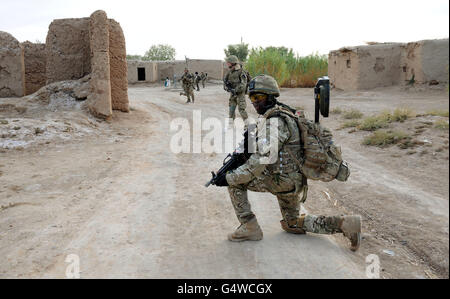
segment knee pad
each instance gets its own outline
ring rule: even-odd
[[[289,233],[296,234],[306,234],[306,232],[303,228],[304,220],[306,216],[307,215],[303,214],[298,218],[294,220],[288,222],[285,220],[281,220],[280,224],[281,222],[282,229]]]

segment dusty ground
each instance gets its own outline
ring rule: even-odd
[[[265,234],[265,240],[257,243],[234,244],[226,241],[226,235],[236,227],[237,223],[225,189],[203,187],[211,170],[218,169],[224,154],[172,154],[169,149],[171,120],[178,117],[192,118],[192,109],[200,109],[204,119],[212,116],[226,118],[228,98],[220,86],[211,85],[197,95],[197,104],[188,106],[177,93],[154,86],[137,85],[129,88],[132,113],[117,113],[111,123],[95,121],[79,109],[49,109],[39,106],[25,111],[21,108],[27,103],[17,99],[2,99],[0,113],[1,146],[0,153],[0,278],[49,277],[64,278],[67,265],[64,258],[71,253],[80,256],[81,277],[175,278],[365,278],[366,256],[376,254],[381,259],[382,278],[423,278],[448,277],[449,255],[448,241],[449,237],[448,133],[429,126],[416,137],[428,141],[417,148],[404,150],[394,146],[384,149],[362,146],[361,141],[367,132],[349,133],[350,129],[334,131],[336,142],[342,146],[345,159],[351,163],[352,175],[348,183],[311,183],[311,191],[305,207],[311,213],[341,213],[362,214],[364,221],[364,244],[357,254],[348,251],[346,240],[339,236],[294,236],[282,232],[279,226],[280,216],[276,200],[270,195],[251,193],[250,198]],[[400,106],[407,106],[419,113],[434,109],[448,109],[448,92],[436,90],[409,90],[391,88],[357,93],[333,92],[333,105],[344,109],[357,108],[367,115]],[[291,89],[283,91],[281,100],[293,106],[303,106],[311,116],[313,111],[312,89]],[[435,121],[435,117],[421,117],[394,126],[413,132],[424,121]],[[344,121],[336,114],[323,123],[334,130]]]

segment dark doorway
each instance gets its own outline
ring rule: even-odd
[[[138,73],[138,81],[146,81],[146,75],[145,68],[139,68],[137,69]]]

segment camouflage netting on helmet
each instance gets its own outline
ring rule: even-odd
[[[226,62],[229,63],[235,64],[239,63],[239,60],[237,56],[233,55],[230,56],[226,58]]]
[[[255,93],[262,93],[270,95],[274,95],[275,97],[279,97],[280,95],[280,91],[278,85],[276,81],[273,77],[266,75],[260,75],[252,79],[249,85],[249,92],[250,94]]]

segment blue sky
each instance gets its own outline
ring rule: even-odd
[[[153,44],[166,43],[176,47],[178,59],[184,59],[185,54],[190,58],[223,59],[223,50],[228,44],[239,43],[241,38],[252,46],[283,46],[291,48],[303,56],[315,52],[325,54],[332,50],[345,46],[352,46],[371,41],[382,42],[406,42],[424,39],[449,38],[449,0],[380,0],[376,1],[338,0],[307,1],[275,0],[234,0],[220,1],[212,0],[166,1],[68,0],[64,1],[48,0],[0,0],[0,30],[11,33],[20,41],[45,41],[49,23],[54,19],[84,17],[88,16],[97,9],[104,9],[110,17],[120,22],[124,30],[128,54],[143,54]]]

